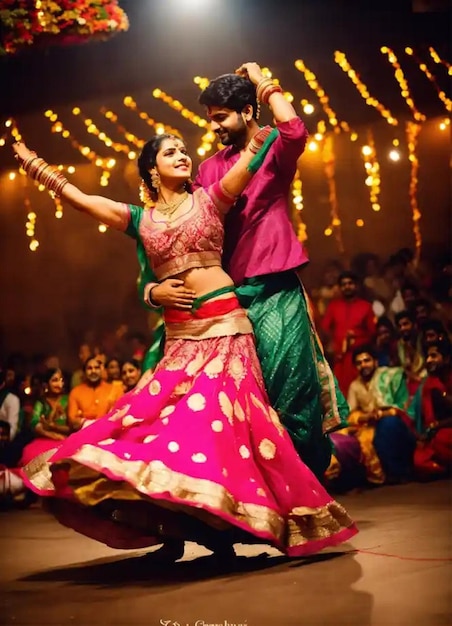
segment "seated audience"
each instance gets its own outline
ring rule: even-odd
[[[379,366],[393,367],[400,365],[397,349],[397,338],[394,326],[388,317],[382,316],[377,320],[376,327],[376,332],[375,347]]]
[[[340,274],[338,281],[341,292],[341,297],[331,301],[328,305],[322,323],[322,329],[328,339],[332,344],[332,352],[334,356],[333,370],[343,394],[347,394],[349,386],[355,375],[352,357],[354,347],[362,343],[372,341],[375,331],[375,318],[371,303],[358,296],[358,277],[351,272],[345,271]]]
[[[83,368],[85,382],[73,388],[69,394],[68,407],[68,417],[70,427],[74,430],[80,429],[86,421],[95,420],[104,415],[110,410],[114,403],[122,394],[118,392],[117,388],[102,379],[102,368],[97,356],[92,355],[86,361]]]
[[[139,380],[141,376],[141,365],[139,361],[135,359],[127,359],[123,364],[121,370],[121,375],[123,384],[126,392],[131,391],[135,387]]]
[[[0,371],[0,463],[9,467],[14,464],[14,448],[13,443],[19,431],[20,417],[20,401],[18,396],[11,391],[11,387],[7,385],[7,377],[5,371]]]
[[[425,381],[419,389],[410,407],[409,413],[414,420],[416,428],[421,440],[416,450],[414,459],[416,475],[421,478],[445,474],[450,471],[452,462],[452,366],[451,362],[452,354],[450,341],[446,338],[425,346],[426,364],[428,375]]]
[[[64,390],[65,384],[63,372],[55,367],[46,371],[43,376],[42,398],[35,403],[29,429],[35,438],[24,448],[20,465],[24,465],[28,463],[34,458],[41,454],[57,447],[59,442],[65,439],[70,432],[67,413],[68,397]]]
[[[405,411],[408,401],[408,394],[405,375],[402,368],[379,367],[375,352],[372,346],[360,346],[353,351],[353,360],[359,376],[351,383],[347,399],[350,408],[348,433],[355,435],[360,444],[366,469],[367,480],[373,484],[394,483],[404,481],[411,475],[415,438],[408,425],[410,423]]]
[[[426,375],[423,353],[421,347],[420,339],[413,315],[410,311],[404,310],[396,314],[395,321],[399,336],[397,347],[398,356],[401,366],[404,368],[407,379],[407,384],[410,397],[414,395],[422,380]]]

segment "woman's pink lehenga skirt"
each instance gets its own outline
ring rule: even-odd
[[[358,531],[342,506],[333,500],[298,456],[275,411],[269,406],[255,349],[250,322],[234,295],[225,299],[207,302],[195,314],[166,313],[167,339],[164,356],[153,373],[145,373],[135,389],[123,396],[106,416],[69,437],[57,451],[34,459],[24,470],[26,483],[39,495],[51,496],[51,510],[62,523],[113,547],[138,548],[161,543],[169,536],[202,541],[203,532],[225,534],[232,540],[269,543],[288,555],[306,555],[349,539]]]

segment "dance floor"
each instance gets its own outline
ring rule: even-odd
[[[444,626],[452,623],[451,484],[446,481],[387,487],[337,498],[349,509],[361,531],[351,542],[310,558],[290,560],[266,546],[235,546],[239,557],[233,568],[217,564],[208,551],[189,543],[183,560],[166,569],[155,565],[140,552],[114,551],[60,526],[37,506],[29,510],[0,512],[0,550],[2,565],[0,569],[0,621],[1,625],[62,626],[67,624],[85,626],[238,626]]]

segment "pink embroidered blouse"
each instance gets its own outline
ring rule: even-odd
[[[174,226],[163,228],[153,219],[152,210],[146,210],[141,207],[130,205],[124,205],[124,218],[122,228],[126,233],[142,242],[150,266],[158,281],[181,273],[191,268],[200,267],[221,266],[221,259],[223,248],[224,230],[221,216],[221,212],[229,208],[218,197],[217,190],[213,186],[207,190],[200,188],[193,193],[193,206],[185,218],[177,221]]]

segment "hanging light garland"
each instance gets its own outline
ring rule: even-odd
[[[340,132],[341,129],[346,132],[350,132],[350,125],[345,121],[338,121],[338,117],[336,113],[332,108],[329,101],[329,98],[319,83],[315,74],[309,70],[302,60],[299,59],[295,61],[295,68],[302,73],[308,85],[315,93],[321,104],[324,111],[328,117],[329,124],[334,128],[335,132]]]
[[[377,212],[380,211],[381,207],[379,203],[380,187],[380,166],[377,157],[375,144],[372,132],[368,131],[367,145],[364,145],[361,149],[361,154],[364,164],[366,175],[365,183],[369,188],[370,201],[372,209]]]
[[[176,111],[180,113],[183,118],[189,121],[193,124],[201,128],[205,128],[208,124],[207,120],[202,118],[187,108],[178,100],[167,94],[159,88],[153,90],[152,94],[154,98],[159,99],[166,103],[169,107]]]
[[[297,169],[292,185],[292,198],[295,220],[295,226],[298,238],[301,243],[304,243],[308,238],[306,225],[302,218],[302,213],[304,206],[303,202],[302,179],[301,181],[299,170]]]
[[[39,246],[39,242],[35,235],[37,215],[32,209],[29,195],[28,186],[28,179],[24,177],[24,205],[26,212],[27,216],[27,220],[25,225],[26,229],[26,236],[30,239],[29,244],[29,249],[33,252],[35,252]]]
[[[443,102],[447,111],[452,112],[452,100],[448,98],[445,92],[441,90],[437,83],[435,76],[431,73],[426,64],[421,61],[415,54],[412,48],[406,46],[405,53],[409,56],[413,57],[419,68],[424,74],[434,87],[438,94],[439,99]]]
[[[426,116],[418,110],[412,98],[409,88],[408,83],[398,60],[392,49],[384,46],[380,49],[382,53],[387,55],[389,63],[391,64],[394,70],[394,75],[399,85],[401,92],[401,94],[412,113],[415,120],[418,121],[425,121]]]
[[[135,100],[130,96],[126,96],[123,101],[124,106],[138,114],[139,117],[149,126],[153,128],[156,134],[162,134],[167,133],[172,134],[176,136],[181,137],[181,132],[177,129],[169,125],[158,122],[153,118],[149,116],[146,112],[139,109]]]
[[[104,187],[108,186],[111,173],[110,170],[115,167],[117,161],[113,158],[101,157],[93,150],[88,146],[80,144],[63,125],[61,121],[58,120],[58,115],[51,110],[47,110],[44,115],[52,123],[51,132],[61,134],[61,136],[69,141],[73,147],[77,150],[89,161],[102,170],[102,174],[100,180],[100,185]],[[76,106],[74,110],[78,110]]]
[[[376,109],[387,122],[389,124],[395,126],[399,123],[394,115],[377,99],[371,95],[365,83],[361,80],[359,75],[350,64],[345,54],[339,51],[335,51],[334,56],[335,61],[339,66],[348,76],[363,99],[365,100],[366,104]]]
[[[322,158],[328,185],[331,221],[329,226],[324,231],[325,236],[329,236],[334,235],[340,255],[345,255],[345,250],[342,235],[341,220],[339,214],[339,205],[337,195],[335,176],[335,157],[333,136],[331,134],[326,136],[322,142]]]
[[[436,64],[440,64],[444,65],[447,69],[449,75],[452,75],[452,65],[448,62],[439,57],[438,53],[436,51],[433,47],[429,47],[429,52],[433,60]]]
[[[99,129],[91,118],[86,117],[81,111],[80,107],[75,107],[71,110],[73,115],[82,119],[86,129],[87,133],[92,134],[98,138],[107,148],[110,148],[119,153],[121,152],[126,154],[130,160],[136,159],[136,153],[132,151],[130,145],[120,143],[113,140],[105,133],[99,130]]]
[[[422,124],[410,121],[406,123],[406,132],[410,165],[409,200],[412,214],[413,232],[415,243],[415,259],[417,263],[420,259],[422,244],[422,236],[420,227],[421,213],[419,208],[417,199],[418,183],[419,161],[417,153],[418,138],[422,128]]]
[[[137,148],[141,150],[146,142],[126,129],[123,125],[119,123],[119,119],[117,114],[110,110],[105,107],[101,107],[100,111],[109,122],[115,125],[116,129],[123,135],[129,143],[133,145]],[[135,158],[130,156],[129,156],[129,158]]]

